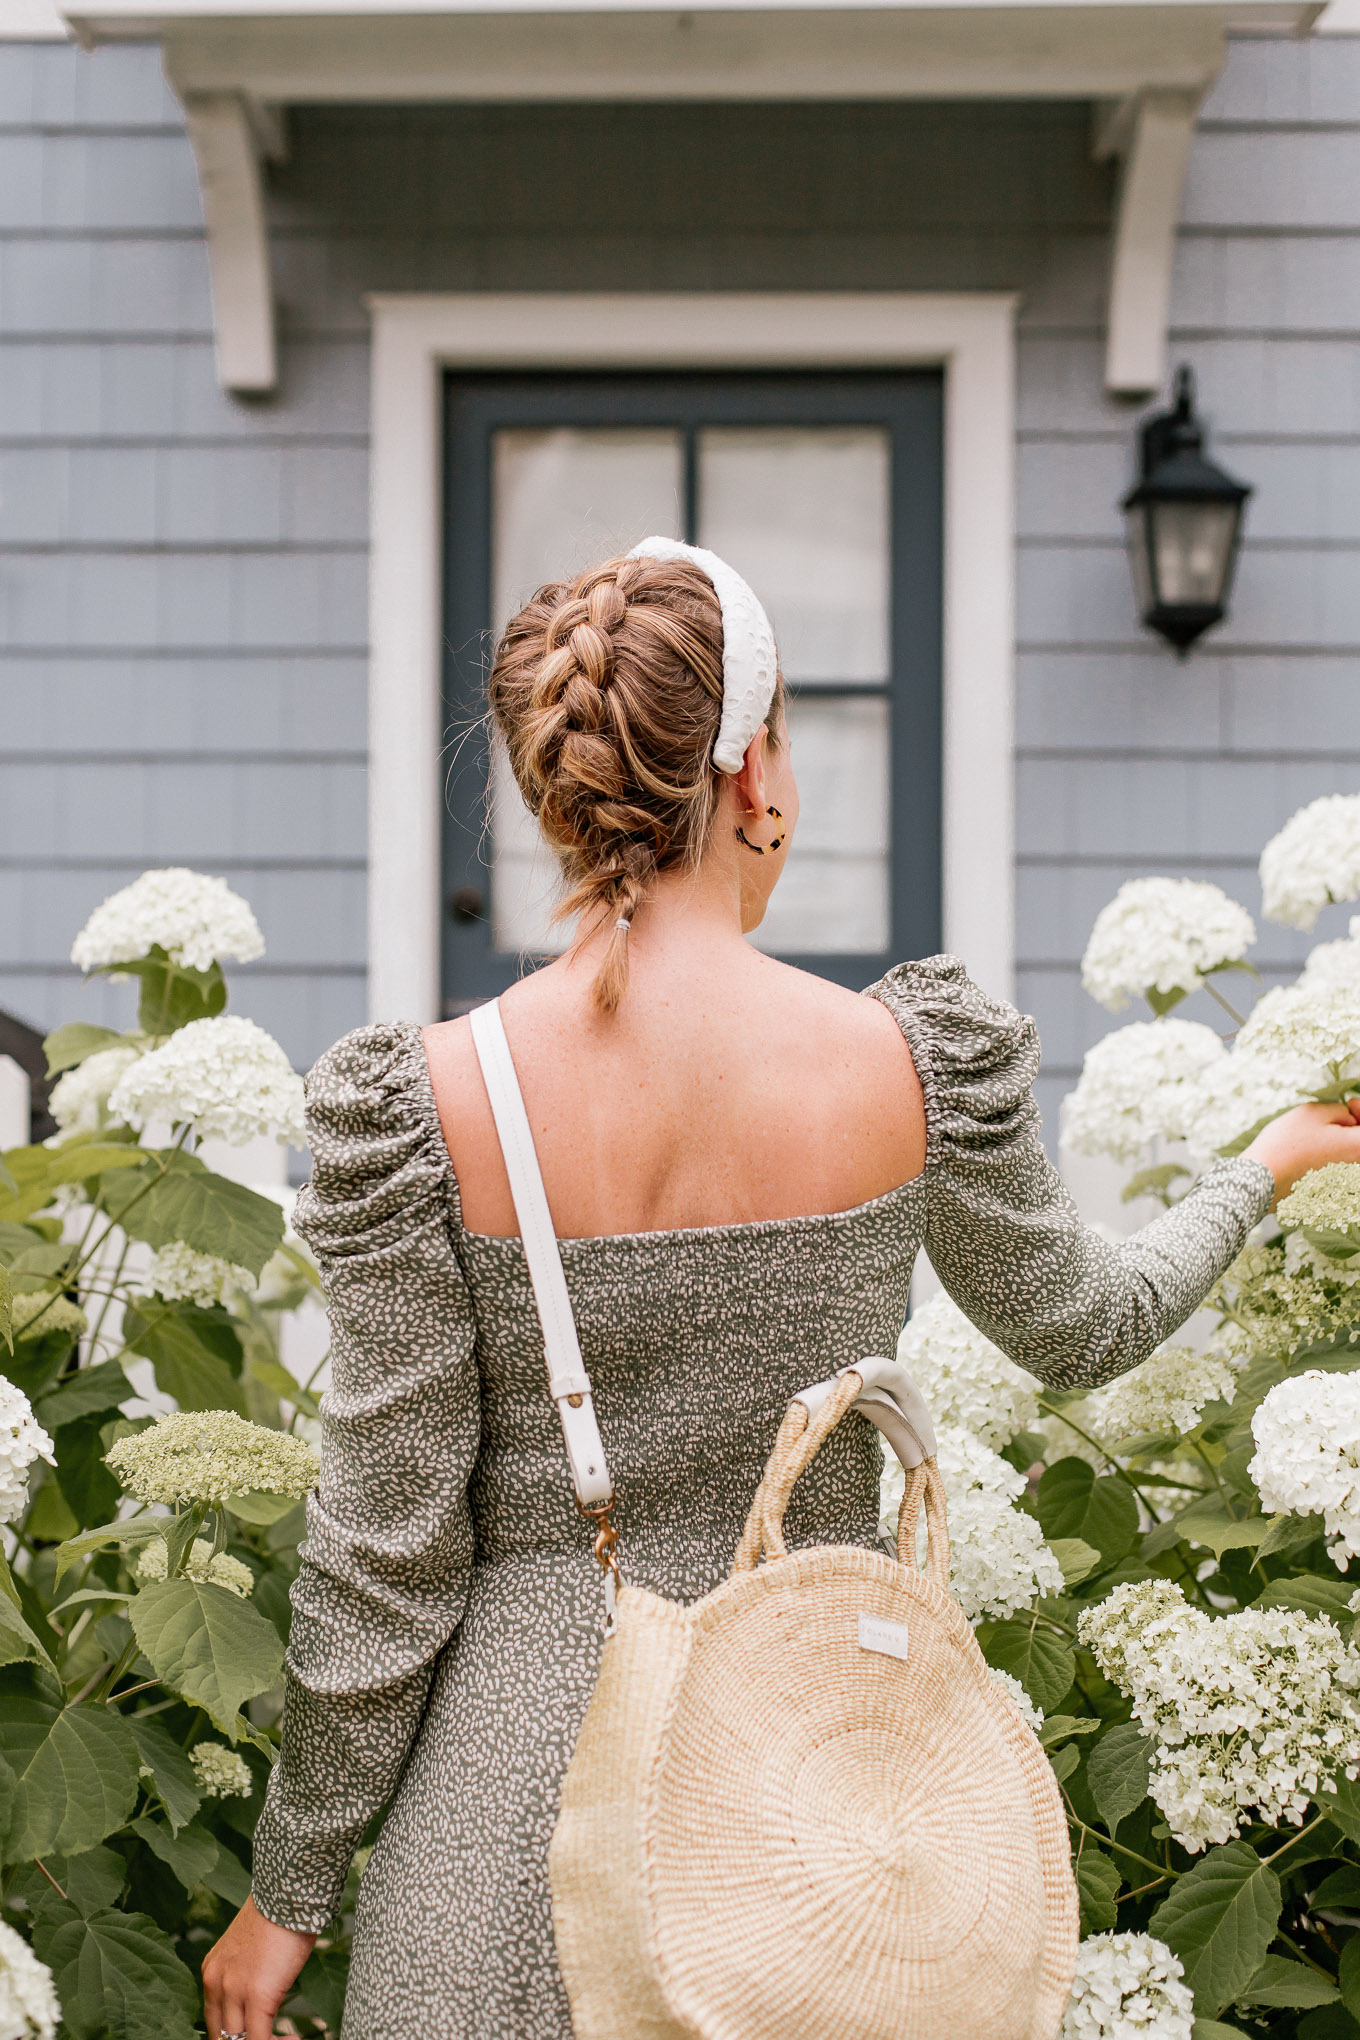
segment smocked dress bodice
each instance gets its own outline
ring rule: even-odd
[[[306,1089],[314,1171],[295,1216],[322,1269],[332,1327],[332,1374],[323,1407],[322,1471],[295,1585],[282,1748],[255,1840],[254,1897],[265,1916],[298,1930],[321,1931],[336,1910],[355,1849],[386,1812],[361,1881],[345,2040],[570,2040],[569,2014],[553,1951],[546,1859],[561,1783],[594,1682],[601,1648],[598,1575],[573,1497],[521,1243],[466,1230],[417,1026],[385,1023],[353,1032],[318,1061]],[[894,1352],[918,1249],[975,1324],[1021,1365],[1054,1386],[1094,1385],[1138,1363],[1188,1316],[1233,1258],[1274,1195],[1269,1171],[1244,1159],[1217,1164],[1176,1208],[1118,1246],[1085,1229],[1043,1149],[1032,1091],[1039,1051],[1033,1022],[981,992],[952,957],[899,966],[871,990],[903,1028],[923,1090],[927,1137],[924,1172],[886,1195],[836,1214],[562,1241],[566,1278],[615,1485],[624,1577],[673,1598],[697,1598],[724,1579],[786,1402],[797,1389],[861,1355]],[[868,1424],[843,1424],[799,1484],[787,1522],[791,1542],[873,1542],[881,1454]]]

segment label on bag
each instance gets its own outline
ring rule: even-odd
[[[909,1654],[909,1632],[907,1624],[895,1622],[862,1612],[858,1618],[858,1642],[862,1649],[906,1660]]]

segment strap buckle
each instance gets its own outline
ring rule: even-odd
[[[588,1505],[576,1497],[578,1512],[597,1526],[592,1553],[603,1574],[605,1609],[604,1634],[607,1638],[613,1634],[616,1623],[616,1606],[620,1575],[616,1554],[618,1531],[612,1519],[615,1496],[612,1492],[603,1503]]]

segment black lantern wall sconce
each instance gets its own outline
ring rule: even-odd
[[[1132,571],[1142,621],[1172,644],[1182,658],[1205,631],[1224,618],[1239,548],[1245,503],[1252,492],[1203,456],[1204,428],[1195,413],[1193,373],[1183,364],[1176,374],[1172,409],[1148,419],[1140,431],[1140,480],[1123,500]]]

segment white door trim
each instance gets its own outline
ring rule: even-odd
[[[945,372],[945,513],[943,847],[943,939],[988,990],[1007,997],[1013,985],[1014,387],[1014,294],[772,293],[754,294],[453,294],[372,296],[368,1005],[371,1017],[431,1020],[439,1015],[442,617],[441,378],[444,368],[752,368],[943,365]]]

